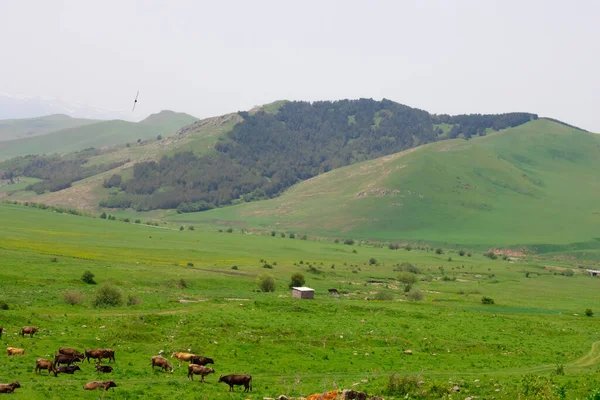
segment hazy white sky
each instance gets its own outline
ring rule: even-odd
[[[344,98],[386,98],[435,113],[492,113],[526,111],[556,118],[600,133],[600,1],[508,0],[431,1],[423,0],[357,1],[309,0],[171,1],[0,0],[0,92],[51,96],[103,108],[129,112],[134,95],[139,88],[140,98],[133,119],[164,109],[188,112],[201,118],[249,108],[279,99],[302,100],[332,100]]]

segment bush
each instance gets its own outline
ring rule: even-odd
[[[107,217],[107,215],[104,211],[100,216],[101,219],[106,219]]]
[[[290,233],[289,236],[290,239],[294,239],[295,238],[295,234],[294,233]]]
[[[286,237],[286,234],[283,232],[281,232],[280,235],[283,239],[284,238]]]
[[[375,265],[377,264],[377,260],[373,257],[372,256],[369,260],[369,264],[371,265]]]
[[[407,299],[411,301],[419,301],[423,300],[424,296],[422,291],[417,289],[412,289],[408,292]]]
[[[305,234],[303,234],[301,238],[301,240],[307,240],[307,235]]]
[[[194,231],[195,229],[196,228],[192,225],[188,226],[188,228],[190,231]]]
[[[573,276],[574,275],[574,271],[572,269],[568,269],[564,271],[563,270],[562,275],[569,277]]]
[[[236,265],[234,265],[230,268],[233,270],[238,270],[238,266]]]
[[[180,279],[179,283],[179,287],[182,288],[186,288],[190,285],[189,284],[186,280],[182,279]]]
[[[261,292],[274,292],[275,290],[275,280],[273,276],[269,274],[264,274],[257,278],[257,283]]]
[[[273,269],[273,266],[271,264],[265,263],[263,266],[263,268],[269,269]]]
[[[73,305],[81,304],[84,300],[84,296],[82,292],[75,290],[67,290],[63,292],[63,297],[64,301],[68,304]]]
[[[117,288],[109,284],[105,284],[98,289],[94,298],[93,303],[93,307],[114,307],[122,305],[123,301],[121,291]]]
[[[309,272],[315,274],[319,274],[322,272],[314,266],[310,265],[309,264],[308,271]]]
[[[484,252],[484,256],[490,259],[495,260],[499,257],[491,250],[485,253]]]
[[[194,263],[192,262],[187,262],[187,266],[189,267],[193,267],[194,265]]]
[[[345,239],[343,243],[347,245],[352,245],[356,242],[352,239]]]
[[[295,287],[299,287],[304,286],[305,282],[304,274],[297,272],[291,275],[291,281],[289,285],[288,284],[289,288]]]
[[[410,244],[406,244],[404,247],[404,248],[406,251],[410,251],[412,250],[412,246]]]
[[[467,254],[468,257],[472,257],[472,252],[469,251]]]
[[[4,302],[5,301],[0,301],[0,310],[9,310],[9,306],[8,303]]]
[[[465,251],[461,249],[462,250],[459,250],[458,254],[460,255],[458,256],[463,256],[467,253]]]
[[[585,310],[585,315],[589,317],[592,317],[594,313],[593,312],[592,310],[588,308],[588,309]]]
[[[134,223],[139,224],[141,223],[141,220],[140,219],[136,219],[134,222]]]
[[[437,248],[435,251],[436,254],[440,255],[444,253],[444,252],[442,248]]]
[[[233,228],[229,227],[231,228],[229,228],[225,231],[228,233],[232,233],[233,232]]]
[[[414,284],[417,282],[418,278],[416,274],[406,271],[404,271],[399,274],[397,278],[403,285],[404,283],[404,290],[405,292],[409,292]]]
[[[95,275],[90,271],[88,270],[84,272],[81,278],[81,279],[84,283],[91,284],[96,284],[95,280],[94,279]]]
[[[180,226],[179,230],[182,231],[184,230],[184,226]]]
[[[52,257],[50,260],[50,261],[55,263],[58,262],[58,258],[56,257]]]
[[[141,303],[141,299],[136,296],[130,295],[128,295],[127,305],[130,306],[132,306],[137,305]]]
[[[389,291],[380,291],[378,292],[377,292],[374,298],[376,300],[386,301],[390,301],[394,298],[392,293]]]
[[[482,304],[489,304],[487,305],[495,304],[494,300],[492,298],[484,296],[481,300]]]
[[[416,376],[399,377],[396,375],[392,375],[389,380],[387,385],[385,389],[387,393],[392,396],[400,396],[404,398],[412,398],[413,395],[420,391],[420,386],[419,382],[421,381],[420,377]]]
[[[275,231],[271,231],[270,235],[273,237],[276,236],[276,232]]]

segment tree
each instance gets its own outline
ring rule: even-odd
[[[274,292],[275,290],[275,280],[273,276],[269,274],[263,274],[257,278],[257,283],[259,287],[259,289],[263,292]]]
[[[416,283],[418,279],[417,275],[414,274],[410,272],[404,271],[399,274],[397,278],[400,282],[404,284],[404,290],[405,292],[409,292],[414,284]]]
[[[101,219],[106,219],[107,217],[107,215],[104,211],[100,216]]]
[[[289,288],[295,287],[299,287],[304,286],[305,282],[304,274],[297,272],[291,275],[291,281],[289,285],[288,284]]]
[[[94,279],[95,275],[90,271],[88,270],[84,272],[81,278],[82,281],[88,284],[96,284],[95,280]]]

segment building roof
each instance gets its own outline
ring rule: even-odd
[[[303,291],[314,291],[314,289],[306,287],[293,287],[294,290]]]

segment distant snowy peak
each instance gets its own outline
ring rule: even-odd
[[[57,98],[42,96],[33,97],[3,93],[0,93],[0,119],[14,119],[31,118],[54,114],[65,114],[75,118],[104,119],[120,119],[131,120],[131,116],[124,112],[104,110],[78,103],[69,103]]]

